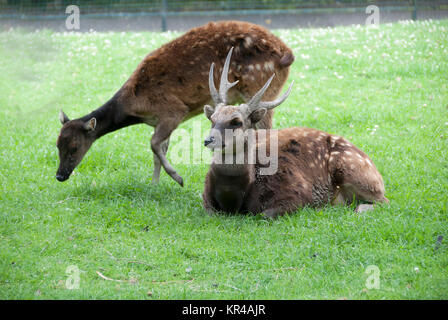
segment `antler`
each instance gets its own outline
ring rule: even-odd
[[[211,64],[209,75],[209,83],[210,93],[213,100],[215,104],[215,106],[219,104],[226,104],[227,95],[227,91],[238,83],[238,80],[232,83],[228,82],[228,73],[230,62],[231,56],[233,51],[233,47],[230,49],[224,64],[221,76],[219,91],[219,94],[217,91],[214,84],[214,77],[213,79],[214,72],[214,63]]]
[[[251,113],[255,110],[259,108],[272,109],[284,102],[289,95],[291,91],[294,81],[291,83],[287,91],[280,97],[275,100],[267,102],[262,102],[261,100],[264,94],[268,88],[275,75],[274,73],[265,84],[252,98],[247,105],[247,113]]]

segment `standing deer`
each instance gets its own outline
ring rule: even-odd
[[[204,104],[209,103],[211,96],[208,89],[207,77],[211,63],[217,61],[217,68],[222,71],[225,66],[233,83],[226,88],[227,98],[230,103],[247,101],[274,71],[278,76],[264,96],[274,99],[280,91],[288,76],[290,66],[294,60],[292,52],[281,40],[262,27],[244,22],[228,21],[208,24],[192,29],[182,36],[166,44],[147,55],[130,77],[112,98],[99,108],[89,114],[71,121],[61,110],[59,119],[63,125],[57,142],[60,162],[56,177],[60,181],[66,181],[74,169],[80,162],[95,140],[108,133],[130,125],[142,123],[155,127],[151,142],[151,148],[154,154],[153,184],[159,182],[160,166],[177,182],[183,187],[183,179],[168,162],[166,156],[170,136],[180,123],[200,113]],[[260,128],[272,128],[272,111],[270,111],[256,124]],[[221,62],[233,46],[234,60],[228,67]]]
[[[305,206],[320,206],[327,203],[336,204],[349,204],[355,199],[371,203],[388,201],[384,196],[384,187],[382,177],[372,162],[366,154],[344,138],[313,129],[305,128],[291,128],[279,130],[259,130],[255,132],[255,143],[249,145],[247,132],[262,119],[266,113],[281,104],[288,96],[292,87],[281,97],[271,102],[261,102],[262,98],[267,91],[274,76],[272,76],[247,104],[236,106],[226,102],[226,85],[221,85],[219,93],[220,100],[214,99],[215,105],[214,112],[209,112],[212,108],[206,105],[203,110],[212,124],[210,134],[203,144],[214,151],[212,163],[206,177],[203,199],[204,208],[209,212],[222,211],[233,213],[262,213],[267,217],[273,218]],[[265,166],[257,156],[252,164],[248,162],[249,154],[253,148],[258,156],[260,150],[272,150],[270,143],[276,143],[277,160],[277,171],[270,175],[259,174]],[[373,209],[373,204],[363,204],[356,207],[358,212]],[[213,67],[209,74],[212,96],[216,96],[213,81]],[[222,160],[229,153],[231,157],[230,163]],[[236,146],[235,141],[242,141],[242,146]],[[222,78],[226,84],[226,76],[224,69]],[[275,135],[277,140],[270,139]],[[238,162],[238,158],[245,161]]]

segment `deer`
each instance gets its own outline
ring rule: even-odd
[[[162,165],[167,174],[181,186],[185,185],[183,179],[169,163],[166,156],[171,134],[181,123],[201,113],[203,106],[212,100],[208,88],[209,67],[213,63],[219,71],[226,67],[233,84],[226,89],[226,100],[233,103],[246,102],[256,91],[258,85],[264,83],[270,73],[275,72],[279,75],[265,95],[273,99],[278,95],[288,76],[290,66],[294,60],[292,50],[280,39],[261,26],[245,22],[228,21],[210,23],[192,29],[179,37],[148,54],[140,63],[130,77],[114,95],[104,105],[84,116],[72,120],[61,110],[58,116],[62,125],[57,142],[60,163],[55,178],[61,182],[67,180],[95,141],[106,134],[130,125],[145,124],[155,128],[150,143],[154,161],[154,168],[152,182],[157,185]],[[271,128],[273,111],[269,111],[257,124],[257,128]],[[224,66],[224,59],[232,47],[235,60],[228,66]]]
[[[203,206],[207,212],[245,213],[260,214],[268,218],[274,218],[297,210],[306,206],[317,207],[328,205],[348,205],[355,199],[359,204],[356,208],[356,213],[372,210],[375,203],[389,202],[385,196],[385,190],[382,177],[370,158],[366,154],[344,138],[315,129],[303,127],[296,127],[276,130],[272,129],[253,131],[254,126],[262,119],[266,113],[283,103],[291,92],[293,82],[282,96],[274,100],[261,101],[274,77],[275,72],[260,90],[246,103],[235,105],[226,100],[226,90],[229,86],[227,78],[227,69],[223,70],[219,92],[216,94],[212,67],[209,75],[210,89],[215,106],[204,105],[204,112],[212,125],[209,135],[204,141],[204,145],[213,151],[212,161],[206,176],[203,194]],[[270,157],[271,162],[276,161],[276,170],[269,174],[261,174],[267,163],[259,155],[261,150],[270,150],[269,155],[276,153],[276,157]],[[249,161],[251,152],[255,152],[254,161]],[[249,139],[248,131],[253,132],[253,140]],[[229,156],[230,161],[223,161],[224,156]]]

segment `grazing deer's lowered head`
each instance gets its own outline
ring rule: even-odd
[[[95,139],[94,131],[96,128],[96,118],[92,117],[89,121],[77,120],[70,121],[63,111],[61,109],[59,117],[63,127],[57,141],[57,145],[59,152],[60,163],[56,175],[56,179],[61,182],[67,180],[74,169],[80,162],[94,141]]]
[[[206,178],[203,196],[203,204],[207,211],[241,212],[262,213],[268,217],[275,217],[305,206],[320,206],[328,203],[337,204],[348,204],[354,199],[370,203],[379,202],[386,202],[382,177],[368,156],[344,138],[309,128],[291,128],[279,130],[255,130],[255,138],[252,142],[246,138],[253,125],[270,109],[280,105],[289,95],[292,84],[286,93],[276,100],[269,102],[261,102],[263,94],[272,80],[272,76],[248,103],[237,106],[226,104],[226,88],[232,85],[227,83],[226,69],[224,67],[219,94],[210,79],[211,94],[215,97],[215,107],[205,106],[203,110],[212,123],[210,134],[204,141],[204,145],[216,151]],[[267,154],[269,149],[270,161],[276,161],[276,170],[263,173],[266,163],[260,158],[260,154]],[[372,209],[371,204],[358,206],[357,211]],[[253,163],[249,162],[251,149],[255,149],[256,157],[252,157]],[[230,163],[222,159],[230,153]],[[243,141],[243,147],[237,147],[238,141]],[[238,154],[244,154],[239,159],[244,161],[238,162]]]

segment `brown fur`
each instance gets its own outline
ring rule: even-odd
[[[265,82],[274,72],[276,76],[265,96],[267,98],[274,98],[280,91],[288,76],[289,66],[295,60],[292,52],[281,40],[260,26],[244,22],[229,21],[215,23],[211,22],[206,25],[191,30],[182,36],[164,45],[147,56],[139,65],[137,69],[123,87],[123,93],[122,98],[135,103],[127,104],[127,113],[144,118],[148,115],[156,115],[159,120],[166,117],[170,118],[173,112],[181,114],[183,120],[200,113],[204,105],[210,101],[210,97],[207,79],[210,66],[212,62],[216,63],[215,81],[217,81],[229,48],[234,47],[229,74],[229,82],[239,80],[238,84],[228,92],[229,104],[248,100]],[[266,128],[272,127],[272,123],[267,123]]]
[[[208,70],[212,62],[215,62],[219,73],[230,47],[234,47],[233,58],[229,73],[229,81],[239,80],[239,84],[229,91],[229,103],[235,103],[248,100],[267,79],[275,72],[276,76],[265,96],[272,99],[278,95],[288,76],[289,66],[294,60],[292,52],[281,40],[262,27],[245,22],[227,21],[216,23],[212,22],[200,27],[192,29],[182,36],[162,46],[145,57],[131,76],[113,98],[102,107],[79,119],[84,122],[96,116],[97,126],[92,132],[87,133],[81,126],[78,131],[72,132],[72,139],[87,142],[82,146],[78,146],[86,152],[70,155],[77,159],[73,163],[78,164],[93,142],[104,134],[132,124],[143,123],[156,127],[151,142],[151,147],[154,154],[154,169],[153,182],[158,182],[161,165],[174,180],[183,186],[183,181],[166,159],[166,151],[171,133],[182,122],[200,113],[204,105],[210,101],[208,85]],[[66,180],[75,167],[69,161],[69,156],[62,157],[61,154],[67,154],[67,147],[71,142],[58,143],[60,154],[60,164],[57,176],[60,181]],[[260,123],[259,127],[272,128],[272,111],[269,111]],[[61,135],[71,126],[65,121],[61,131]],[[219,74],[215,74],[216,80]]]
[[[289,128],[278,131],[278,171],[272,175],[259,175],[259,169],[263,166],[258,162],[254,165],[212,165],[206,177],[203,199],[204,207],[210,211],[217,211],[263,213],[267,216],[272,217],[293,211],[305,206],[317,207],[330,203],[334,204],[338,203],[349,204],[354,198],[371,203],[376,202],[386,202],[384,186],[381,175],[367,155],[352,144],[343,138],[314,129],[304,128]],[[263,140],[258,139],[257,149],[263,145],[269,150],[269,139]],[[221,191],[228,190],[228,194]]]

